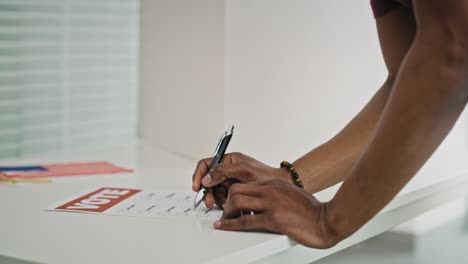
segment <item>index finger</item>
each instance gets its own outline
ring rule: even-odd
[[[213,158],[207,158],[199,161],[192,177],[192,190],[196,192],[200,190],[201,186],[201,179],[209,172],[209,168],[213,160]]]
[[[267,230],[267,231],[271,230],[269,222],[263,214],[255,215],[251,215],[247,214],[233,219],[223,219],[215,221],[213,225],[215,229],[230,231],[252,231]]]

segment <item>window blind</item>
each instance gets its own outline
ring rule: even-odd
[[[67,151],[82,148],[97,148],[128,143],[134,140],[136,133],[136,114],[138,31],[138,0],[0,0],[0,158],[36,155],[41,153]]]

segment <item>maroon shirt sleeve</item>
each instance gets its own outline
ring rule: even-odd
[[[401,5],[398,1],[394,0],[370,0],[370,1],[374,15],[375,18],[382,16],[388,13],[394,9]]]

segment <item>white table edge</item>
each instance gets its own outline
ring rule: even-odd
[[[292,254],[294,257],[294,263],[309,263],[320,259],[389,230],[399,225],[436,207],[467,195],[468,193],[468,170],[454,177],[397,197],[385,208],[366,225],[353,235],[332,248],[325,250],[312,249],[303,246],[290,239],[284,235],[279,236],[275,239],[257,245],[208,262],[209,264],[220,263],[283,263],[290,260]]]

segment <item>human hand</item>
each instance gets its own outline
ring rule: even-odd
[[[299,243],[309,247],[318,248],[328,248],[334,246],[338,241],[327,214],[327,204],[319,202],[316,198],[297,187],[282,180],[268,180],[270,181],[255,182],[244,184],[234,184],[229,191],[227,199],[224,205],[224,212],[220,220],[214,222],[214,228],[222,230],[255,231],[266,231],[283,234],[287,235]]]
[[[273,168],[246,155],[239,153],[231,153],[225,155],[220,163],[210,172],[208,171],[213,159],[211,158],[204,159],[199,161],[192,178],[193,182],[192,188],[195,192],[199,191],[202,185],[208,189],[204,200],[205,204],[208,208],[212,208],[214,204],[221,208],[226,200],[231,185],[235,183],[245,183],[269,180],[274,179],[280,179],[292,183],[290,171],[282,168]]]

